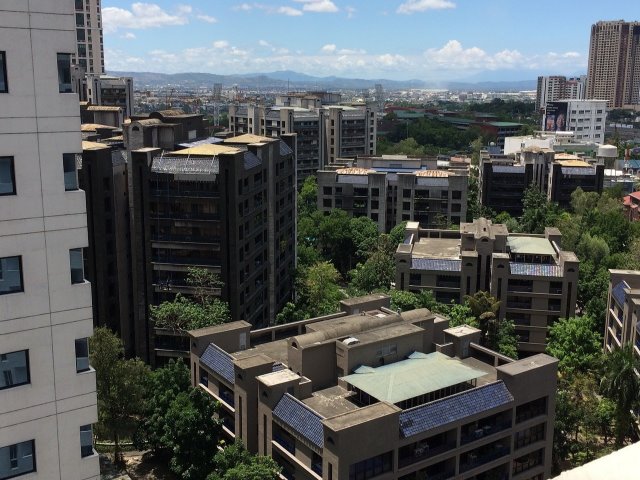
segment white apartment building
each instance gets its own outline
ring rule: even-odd
[[[583,141],[592,141],[598,143],[604,143],[607,111],[607,101],[593,99],[583,100],[566,99],[554,102],[547,102],[543,118],[542,129],[550,131],[565,131],[574,132],[575,139]]]
[[[24,0],[0,2],[0,479],[21,478],[32,480],[82,480],[99,478],[99,459],[93,449],[91,425],[97,421],[95,372],[88,362],[88,339],[92,334],[91,285],[83,279],[83,248],[87,246],[87,221],[84,191],[78,189],[76,155],[82,153],[78,99],[71,91],[71,60],[76,48],[74,0]]]
[[[74,0],[75,4],[75,16],[77,47],[74,58],[74,64],[78,65],[88,74],[100,75],[105,73],[104,66],[104,57],[103,36],[100,0]],[[63,0],[59,3],[62,3],[67,0]]]
[[[539,76],[537,81],[536,104],[536,110],[544,109],[547,103],[557,101],[563,99],[584,99],[586,88],[586,75],[578,77],[552,76]]]

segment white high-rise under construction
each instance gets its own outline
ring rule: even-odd
[[[0,1],[0,188],[0,479],[21,478],[32,480],[82,480],[99,478],[99,459],[92,446],[92,426],[97,420],[95,371],[89,366],[88,339],[92,334],[91,285],[83,279],[83,250],[87,245],[87,218],[84,192],[78,189],[76,155],[82,153],[78,99],[71,86],[71,62],[76,50],[76,20],[73,0]]]

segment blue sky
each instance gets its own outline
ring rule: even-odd
[[[503,80],[532,79],[541,74],[586,74],[590,25],[596,21],[618,19],[639,20],[640,14],[635,0],[553,0],[260,0],[255,2],[239,0],[149,0],[142,2],[127,0],[102,0],[106,69],[112,70],[165,72],[206,72],[224,74],[293,70],[312,75],[369,78],[440,80]]]

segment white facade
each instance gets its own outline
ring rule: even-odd
[[[607,100],[569,100],[567,108],[567,130],[575,132],[575,137],[579,140],[589,140],[598,143],[604,142],[607,111]]]
[[[586,84],[586,75],[578,77],[552,76],[540,76],[537,81],[536,106],[537,110],[543,109],[548,102],[552,102],[564,99],[576,99],[580,100],[585,98]]]
[[[75,6],[75,17],[77,48],[76,52],[75,63],[84,69],[85,73],[100,75],[105,73],[104,66],[104,57],[103,36],[100,0],[74,0]]]
[[[99,479],[99,458],[90,448],[81,449],[81,429],[97,422],[95,371],[85,368],[87,355],[85,339],[92,335],[91,285],[82,279],[82,272],[72,271],[70,250],[87,247],[87,222],[84,192],[74,187],[75,154],[82,152],[78,98],[70,90],[70,61],[76,47],[74,0],[11,0],[0,3],[0,402],[0,479],[9,477],[50,480]]]

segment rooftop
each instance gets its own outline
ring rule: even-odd
[[[354,394],[339,386],[334,386],[326,389],[314,392],[311,397],[304,399],[303,403],[321,415],[326,418],[357,410],[359,407],[347,399]]]
[[[413,256],[417,257],[441,258],[460,259],[460,239],[432,238],[420,238],[413,246]]]
[[[245,134],[234,137],[231,137],[224,140],[223,143],[228,144],[249,144],[270,142],[278,139],[274,138],[266,137],[252,134]]]
[[[375,173],[375,170],[371,169],[362,168],[356,167],[350,167],[346,168],[343,168],[336,171],[337,174],[346,175],[366,175],[370,173]]]
[[[507,239],[507,245],[512,253],[517,254],[546,255],[554,256],[556,252],[551,243],[547,238],[534,237],[528,236],[509,236]]]
[[[448,177],[452,174],[450,172],[441,170],[419,170],[414,172],[415,175],[421,177]]]
[[[86,123],[81,125],[81,132],[94,132],[99,129],[105,129],[116,130],[119,128],[117,127],[107,125],[91,123]]]
[[[385,401],[394,404],[448,387],[473,380],[485,376],[486,372],[468,366],[459,359],[449,357],[439,352],[426,354],[415,352],[406,360],[375,368],[367,366],[358,367],[354,373],[343,378],[346,382],[380,401]]]
[[[171,152],[171,155],[181,155],[200,156],[213,157],[222,154],[235,154],[240,152],[243,150],[233,147],[216,144],[202,144],[196,146]]]
[[[82,147],[83,151],[87,151],[98,150],[107,149],[111,148],[108,145],[101,143],[85,141],[82,141]]]

